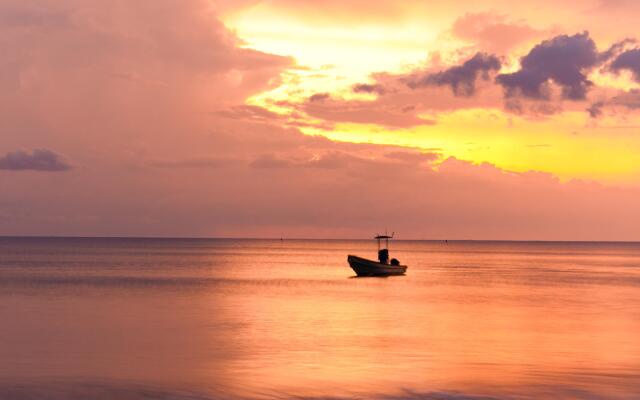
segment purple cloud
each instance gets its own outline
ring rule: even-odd
[[[321,102],[330,98],[330,94],[328,93],[316,93],[309,97],[309,101],[312,102]]]
[[[633,76],[636,81],[640,82],[640,49],[636,48],[636,49],[627,50],[619,55],[612,63],[610,67],[612,71],[617,72],[621,70],[628,70],[632,72]]]
[[[443,71],[426,75],[415,80],[408,80],[407,85],[413,89],[426,86],[450,86],[453,92],[457,96],[472,96],[476,91],[475,82],[479,76],[486,80],[489,78],[489,72],[494,71],[498,71],[501,67],[500,60],[494,55],[483,53],[478,53],[461,65],[451,67]]]
[[[618,56],[625,51],[627,46],[636,44],[637,40],[634,38],[626,38],[614,43],[604,52],[600,53],[600,58],[602,62],[606,62],[613,58]]]
[[[370,84],[363,83],[359,84],[355,84],[352,88],[353,92],[358,93],[376,93],[381,95],[385,93],[386,91],[382,85],[376,84]]]
[[[47,149],[35,149],[30,153],[20,150],[8,153],[0,158],[0,170],[10,170],[15,171],[30,170],[39,171],[58,172],[70,170],[72,168],[63,157]]]
[[[536,45],[528,54],[521,59],[521,69],[513,73],[497,75],[496,82],[504,87],[507,98],[519,96],[545,100],[549,98],[548,84],[550,80],[562,87],[562,97],[571,100],[581,100],[586,97],[586,93],[592,82],[587,79],[586,72],[597,65],[601,59],[594,42],[589,36],[588,31],[571,36],[560,35]]]

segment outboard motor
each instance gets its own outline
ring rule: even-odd
[[[378,251],[378,258],[380,263],[387,264],[389,257],[388,249],[382,249]]]
[[[400,264],[399,260],[395,259],[397,258],[392,258],[394,259],[391,259],[390,264],[393,266],[399,266]]]

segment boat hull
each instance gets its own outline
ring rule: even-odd
[[[406,273],[407,266],[401,265],[394,265],[384,264],[374,261],[351,255],[348,255],[348,263],[358,276],[379,276],[402,275]]]

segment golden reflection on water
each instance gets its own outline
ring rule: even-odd
[[[640,252],[640,245],[581,246],[566,244],[479,244],[397,243],[396,254],[410,266],[406,277],[352,279],[344,255],[352,251],[368,256],[369,244],[360,242],[206,242],[188,246],[180,242],[145,248],[147,267],[140,268],[141,260],[118,248],[109,248],[113,258],[110,268],[90,264],[96,255],[87,250],[81,272],[65,266],[62,250],[55,268],[39,259],[36,251],[31,251],[34,266],[27,272],[11,265],[11,256],[0,259],[0,318],[11,323],[0,326],[0,382],[27,381],[35,385],[48,380],[135,383],[155,388],[186,389],[215,398],[360,396],[365,398],[403,393],[455,393],[504,397],[626,398],[640,395]],[[176,254],[165,252],[172,246],[182,250]]]
[[[568,386],[579,383],[580,387],[617,385],[606,373],[637,374],[640,346],[636,336],[640,323],[637,313],[613,312],[606,306],[627,301],[636,302],[637,289],[619,288],[594,288],[566,292],[566,288],[526,288],[511,285],[492,289],[492,295],[485,294],[487,288],[465,286],[463,291],[452,287],[434,287],[430,293],[390,292],[396,282],[386,282],[374,289],[375,295],[362,298],[351,296],[343,300],[317,295],[265,299],[257,297],[238,302],[239,312],[251,319],[251,323],[236,340],[248,348],[247,357],[236,361],[242,387],[260,386],[287,393],[321,395],[331,388],[331,394],[360,393],[383,393],[409,387],[419,390],[454,388],[463,392],[495,394],[503,389],[517,391],[522,387],[545,386],[559,380]],[[587,382],[579,382],[582,374],[594,374]],[[532,296],[539,301],[529,301]]]

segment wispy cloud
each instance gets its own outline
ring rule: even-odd
[[[73,167],[68,163],[64,157],[52,151],[45,149],[34,149],[31,153],[20,150],[6,153],[4,156],[0,157],[0,170],[22,171],[26,170],[55,172],[60,172],[69,170]]]

